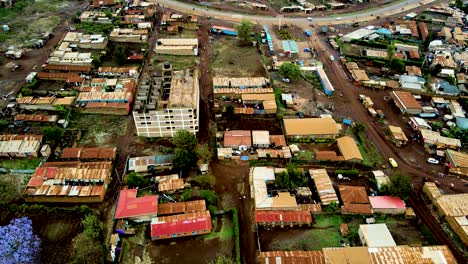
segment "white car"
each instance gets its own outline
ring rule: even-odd
[[[428,158],[427,161],[428,163],[435,164],[439,164],[439,161],[437,159],[433,158]]]
[[[338,21],[342,20],[342,17],[337,17],[336,20]]]
[[[312,21],[314,19],[311,17],[307,17],[308,22],[309,21]]]
[[[290,83],[292,81],[290,79],[286,78],[282,78],[282,81],[286,83]]]

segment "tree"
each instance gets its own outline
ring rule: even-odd
[[[193,151],[180,148],[176,148],[174,156],[173,163],[174,167],[183,170],[185,170],[189,168],[194,166],[196,162],[196,157],[193,152]]]
[[[286,172],[282,172],[275,175],[275,183],[278,187],[280,189],[290,189],[292,188],[292,184],[288,173]]]
[[[178,148],[188,150],[192,150],[196,147],[197,141],[196,136],[192,133],[186,130],[178,130],[175,135],[173,139],[173,142],[177,149]]]
[[[439,121],[434,121],[436,122],[432,122],[431,126],[434,131],[438,131],[442,129],[443,127],[443,123]]]
[[[357,135],[365,131],[365,127],[363,123],[359,122],[356,123],[355,122],[352,128],[353,133],[355,133]]]
[[[87,264],[104,263],[104,247],[99,241],[95,240],[88,236],[84,233],[81,233],[75,237],[73,241],[73,254],[72,263],[81,264]]]
[[[125,63],[127,60],[127,55],[128,51],[127,46],[119,45],[118,45],[114,47],[112,55],[113,60],[116,64],[121,65],[125,64]]]
[[[217,196],[215,192],[210,190],[200,190],[199,192],[199,196],[207,201],[207,205],[215,205],[216,207],[217,201]]]
[[[297,80],[301,77],[301,73],[300,68],[298,65],[290,63],[284,63],[280,66],[279,70],[280,74],[286,78],[290,79],[291,80]]]
[[[291,163],[287,167],[287,172],[291,181],[293,186],[292,185],[293,188],[298,187],[307,186],[307,182],[306,178],[302,175],[302,172],[299,166]]]
[[[388,59],[392,59],[394,54],[395,48],[395,46],[393,45],[389,45],[387,48],[387,57]]]
[[[21,218],[17,218],[12,220],[9,225],[0,227],[0,258],[2,263],[12,264],[19,263],[39,263],[39,254],[41,245],[41,241],[38,236],[34,234],[31,220],[25,216]]]
[[[247,20],[243,20],[239,23],[241,24],[236,25],[235,29],[237,30],[238,36],[239,41],[240,45],[250,45],[250,44],[252,40],[252,35],[254,27],[253,23]]]
[[[234,264],[236,263],[233,259],[228,257],[224,255],[220,255],[222,256],[216,256],[218,257],[214,260],[208,262],[208,264]]]
[[[202,188],[210,187],[213,188],[216,182],[216,178],[211,174],[206,174],[204,175],[200,175],[196,177],[194,181],[198,183]]]
[[[202,144],[204,145],[198,145],[195,150],[195,152],[197,156],[197,158],[203,162],[203,163],[207,163],[211,160],[212,156],[212,152],[209,148],[207,144]]]
[[[396,173],[390,178],[389,191],[392,196],[397,196],[403,199],[403,200],[407,200],[408,199],[412,192],[411,179],[409,176],[403,175],[399,173]]]
[[[62,138],[64,133],[62,129],[60,127],[54,126],[46,126],[48,127],[44,127],[41,132],[44,137],[45,142],[49,141],[53,140],[53,141],[57,142],[61,141]]]
[[[334,202],[331,202],[331,203],[325,206],[324,210],[328,213],[335,213],[339,210],[339,206],[338,203]]]
[[[234,106],[230,105],[226,106],[226,116],[230,117],[231,116],[234,114]]]
[[[8,204],[12,202],[17,201],[21,196],[21,194],[15,183],[12,181],[8,181],[4,179],[0,180],[0,204]]]
[[[127,184],[128,184],[130,188],[145,187],[148,185],[149,181],[148,179],[143,176],[139,175],[135,172],[131,172],[127,177]]]
[[[446,77],[447,82],[448,82],[453,85],[456,85],[456,81],[455,77],[451,76],[447,76],[449,77]]]
[[[0,119],[0,127],[4,127],[8,126],[9,122],[3,119]]]
[[[103,223],[93,214],[89,214],[85,216],[86,217],[82,220],[83,226],[84,224],[84,229],[83,233],[87,235],[89,237],[94,240],[99,240],[102,238],[103,234]]]
[[[391,59],[390,62],[390,67],[396,71],[400,72],[404,72],[405,70],[405,63],[402,61],[398,59]]]

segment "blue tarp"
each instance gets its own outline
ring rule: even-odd
[[[241,155],[240,160],[244,161],[248,161],[249,160],[249,156],[242,156]]]
[[[383,35],[392,35],[392,33],[389,29],[385,28],[380,28],[376,30],[375,33]]]
[[[350,125],[352,125],[352,121],[348,119],[343,119],[343,124]]]
[[[458,117],[456,117],[456,121],[457,127],[463,130],[467,130],[468,128],[468,118]]]
[[[299,51],[298,47],[296,42],[291,40],[283,40],[282,43],[283,49],[285,53],[296,53],[296,55]]]

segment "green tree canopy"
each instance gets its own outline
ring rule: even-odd
[[[60,127],[54,126],[46,126],[48,127],[44,127],[41,132],[44,137],[45,142],[49,141],[53,140],[53,141],[57,142],[61,141],[62,138],[64,133],[62,129]]]
[[[250,45],[250,44],[252,40],[252,35],[254,27],[254,24],[251,22],[247,20],[243,20],[239,23],[241,24],[236,25],[235,28],[237,30],[239,42],[242,45]]]
[[[92,214],[89,214],[85,216],[86,217],[82,220],[83,226],[84,224],[84,229],[83,233],[87,235],[89,237],[94,240],[98,240],[102,239],[103,233],[103,223],[98,219],[96,215]]]
[[[81,264],[95,264],[104,263],[105,258],[103,245],[98,241],[91,238],[84,233],[81,233],[75,237],[73,241],[73,254],[72,263]]]
[[[0,180],[0,204],[7,204],[16,201],[20,198],[21,198],[21,194],[16,184],[12,181],[11,181],[4,179]]]
[[[216,182],[216,178],[211,174],[206,174],[204,175],[200,175],[195,178],[194,181],[198,183],[202,188],[210,187],[213,188]]]
[[[149,181],[148,179],[143,176],[139,175],[135,172],[131,172],[127,177],[127,184],[128,184],[130,188],[145,187],[148,185]]]
[[[207,144],[202,144],[204,145],[198,145],[195,150],[195,152],[197,156],[197,158],[203,162],[203,163],[207,163],[211,160],[212,156],[212,152],[209,148]]]
[[[400,72],[404,72],[405,70],[405,63],[402,61],[398,59],[391,59],[390,62],[390,67],[396,71]]]
[[[278,187],[280,189],[291,189],[292,187],[292,183],[288,173],[286,172],[282,172],[275,175],[275,183]]]
[[[128,49],[127,46],[122,45],[118,45],[114,47],[112,54],[112,58],[115,63],[119,65],[124,65],[127,60]]]
[[[215,192],[210,190],[200,190],[199,193],[200,197],[206,200],[207,204],[210,205],[215,205],[216,207],[217,201],[217,196]]]
[[[389,187],[389,191],[392,196],[397,196],[403,199],[403,200],[407,200],[411,194],[412,192],[411,179],[409,176],[403,175],[399,173],[395,173],[395,174],[391,176],[390,181]]]
[[[216,260],[211,260],[213,261],[208,262],[208,264],[234,264],[236,263],[233,259],[223,255],[216,257]]]
[[[298,65],[290,63],[284,63],[280,66],[279,70],[280,74],[286,78],[290,79],[291,80],[297,80],[301,77],[301,73],[300,68]]]
[[[193,151],[181,148],[176,148],[173,163],[174,167],[182,170],[186,170],[195,165],[196,161],[196,157],[193,152]]]
[[[194,150],[195,146],[196,146],[197,142],[196,136],[192,133],[186,130],[178,130],[175,135],[173,139],[173,142],[176,147],[181,149],[188,150]]]

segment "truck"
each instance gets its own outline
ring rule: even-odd
[[[368,111],[371,115],[372,117],[376,117],[377,116],[377,112],[374,108],[370,107],[369,106]]]

